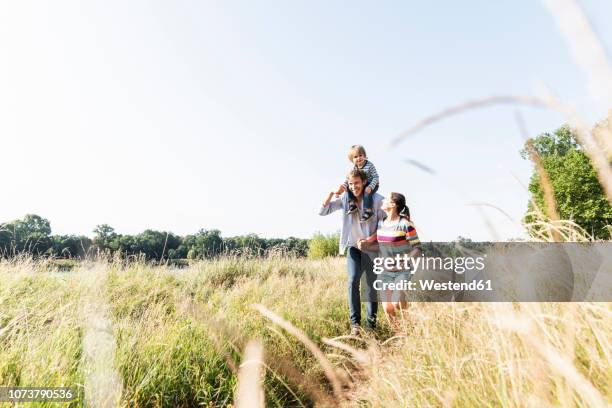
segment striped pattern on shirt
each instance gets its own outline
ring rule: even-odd
[[[398,247],[405,246],[409,251],[412,246],[420,244],[420,241],[415,227],[412,221],[402,217],[396,224],[389,226],[385,226],[383,221],[379,221],[377,232],[377,240],[381,246],[387,246]]]
[[[372,162],[367,159],[364,165],[361,169],[357,166],[354,166],[353,169],[359,169],[365,172],[367,177],[367,183],[365,187],[370,187],[373,191],[379,184],[379,177],[376,168]],[[348,189],[348,183],[346,180],[343,185]]]

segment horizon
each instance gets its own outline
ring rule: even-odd
[[[218,229],[208,228],[203,227],[186,234],[178,234],[170,230],[158,230],[151,228],[145,228],[144,230],[133,233],[125,233],[117,230],[112,225],[104,224],[97,224],[95,228],[104,225],[110,226],[117,235],[138,235],[143,233],[146,231],[153,231],[162,233],[173,234],[179,237],[185,237],[189,235],[196,235],[201,231],[214,231]],[[95,230],[88,234],[65,233],[59,234],[53,230],[52,220],[50,220],[39,214],[24,214],[24,216],[17,219],[4,221],[0,221],[0,226],[17,221],[23,220],[26,216],[31,215],[38,216],[45,220],[49,221],[51,229],[50,236],[73,236],[78,238],[83,237],[91,239],[95,238]],[[326,233],[320,231],[316,231],[309,237],[283,236],[273,236],[269,237],[256,235],[260,238],[267,239],[288,239],[292,238],[309,240],[314,236],[318,234],[322,234],[326,236],[337,234],[340,232],[339,230]],[[219,229],[219,235],[223,238],[230,238],[242,236],[248,236],[255,233],[246,233],[234,235],[226,235]],[[453,242],[462,239],[471,239],[468,237],[458,236],[448,242]],[[507,240],[512,241],[519,238],[510,238]],[[493,242],[491,241],[473,241],[474,242]],[[447,242],[445,241],[426,241],[429,242]]]

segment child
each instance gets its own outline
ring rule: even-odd
[[[372,207],[373,203],[373,196],[379,188],[379,178],[375,167],[373,163],[367,159],[366,151],[362,145],[353,145],[350,149],[348,155],[349,161],[357,168],[365,172],[367,176],[367,182],[363,196],[363,206],[364,210],[359,222],[366,222],[372,217],[373,213]],[[349,208],[346,214],[351,214],[357,211],[357,204],[355,196],[348,187],[348,183],[346,179],[336,192],[336,196],[340,194],[344,191],[348,194],[349,204]]]

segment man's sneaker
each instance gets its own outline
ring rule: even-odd
[[[361,329],[360,325],[352,325],[350,335],[353,336],[359,336],[361,333]]]
[[[358,210],[357,205],[354,203],[349,203],[349,207],[346,213],[348,215],[352,214]]]
[[[360,219],[360,222],[364,223],[365,222],[369,221],[372,217],[373,216],[373,212],[370,210],[371,211],[365,210],[363,214]]]

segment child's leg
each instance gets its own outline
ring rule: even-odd
[[[348,196],[348,202],[351,203],[356,203],[356,199],[353,193],[350,189],[349,190],[347,187],[346,192]]]
[[[347,189],[346,192],[348,200],[348,205],[347,214],[351,214],[357,211],[358,209],[355,196],[354,195],[350,190],[351,189]]]
[[[358,209],[356,199],[354,195],[348,187],[347,186],[346,190],[348,205],[348,210],[347,208],[346,214],[351,214],[355,213]]]
[[[364,192],[364,203],[363,201],[364,207],[364,211],[372,211],[373,201],[373,195],[377,192],[378,188],[378,184],[372,191],[371,193]]]

